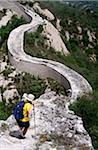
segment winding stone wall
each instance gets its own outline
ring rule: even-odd
[[[20,26],[12,31],[9,36],[8,41],[9,58],[12,65],[14,65],[18,70],[23,71],[36,75],[38,75],[44,78],[50,77],[57,80],[60,83],[64,86],[66,90],[69,89],[73,90],[72,91],[71,100],[72,101],[78,97],[86,94],[92,92],[92,89],[90,85],[87,81],[86,79],[85,79],[80,75],[76,72],[62,64],[61,63],[49,60],[36,58],[37,57],[32,57],[26,54],[25,53],[23,49],[24,33],[25,32],[31,30],[35,30],[39,25],[44,23],[43,19],[40,16],[33,12],[29,10],[25,10],[28,15],[31,16],[32,20],[31,23],[23,25]]]

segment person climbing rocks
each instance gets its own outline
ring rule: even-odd
[[[13,114],[15,118],[20,129],[20,133],[19,137],[20,139],[24,139],[25,138],[25,134],[26,134],[28,129],[30,125],[30,119],[32,118],[34,103],[35,105],[34,98],[35,96],[32,94],[28,94],[24,93],[22,97],[22,99],[16,106],[13,110]]]

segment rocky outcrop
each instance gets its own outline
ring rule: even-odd
[[[25,150],[29,149],[36,150],[34,149],[45,150],[55,150],[59,149],[62,150],[68,149],[73,150],[83,150],[93,150],[91,140],[88,134],[84,128],[83,127],[83,123],[80,117],[76,116],[73,112],[68,110],[66,106],[67,100],[67,98],[63,96],[59,96],[55,94],[57,93],[49,91],[51,92],[47,92],[39,97],[36,101],[36,103],[33,112],[33,116],[30,122],[31,126],[26,135],[26,139],[22,140],[19,140],[9,136],[9,132],[12,131],[18,130],[18,127],[13,116],[10,116],[5,122],[3,121],[0,122],[0,150],[10,150],[10,148],[15,148],[15,150]]]
[[[46,42],[45,43],[48,47],[52,47],[55,51],[59,51],[66,55],[70,54],[69,53],[62,39],[61,38],[59,31],[61,31],[60,22],[60,21],[57,17],[56,25],[57,29],[54,27],[52,23],[44,19],[43,29],[42,36],[43,34],[46,38]],[[35,3],[33,6],[34,10],[40,14],[45,15],[43,16],[47,17],[48,20],[54,20],[55,18],[51,12],[47,9],[41,9],[40,5],[38,4],[40,3]]]
[[[6,104],[15,103],[15,100],[13,99],[17,98],[18,100],[19,96],[17,89],[10,89],[8,90],[9,89],[5,90],[3,94],[3,98],[5,99]]]
[[[89,42],[94,42],[92,41],[96,39],[96,38],[94,34],[94,33],[89,30],[87,30],[87,33]]]
[[[60,20],[61,22],[61,20],[57,18],[56,23],[56,28],[59,30],[57,31],[61,31]]]
[[[8,85],[13,83],[13,80],[11,78],[5,79],[5,77],[1,75],[0,76],[0,87],[3,87],[1,88],[6,89]]]
[[[50,21],[44,20],[43,30],[42,34],[47,38],[46,40],[48,47],[52,47],[55,51],[58,51],[62,53],[66,56],[70,53],[69,52],[66,47],[64,43],[61,38],[60,34],[56,28],[51,24],[53,23],[48,22]]]
[[[0,21],[0,29],[2,26],[6,26],[8,22],[15,13],[11,12],[13,11],[7,10],[6,15],[3,17],[2,18]]]
[[[19,74],[19,72],[16,72],[15,68],[12,67],[14,66],[8,65],[6,61],[2,61],[4,62],[1,62],[0,67],[1,71],[0,69],[0,102],[4,101],[6,105],[11,104],[9,103],[14,103],[16,102],[14,101],[19,99],[19,95],[17,90],[15,86],[14,79],[17,74]]]
[[[3,72],[5,69],[7,65],[7,62],[0,62],[0,72]]]
[[[77,27],[79,34],[82,34],[82,29],[78,24]]]
[[[69,32],[67,31],[65,31],[66,40],[69,41],[70,37]]]
[[[40,14],[45,15],[43,16],[47,17],[48,20],[54,20],[55,18],[53,14],[47,9],[41,9],[40,5],[38,4],[40,3],[35,3],[33,6],[34,10]]]

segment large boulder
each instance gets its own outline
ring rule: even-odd
[[[53,48],[55,51],[59,51],[64,54],[67,55],[69,54],[69,52],[66,47],[62,39],[61,38],[59,31],[51,24],[53,23],[48,22],[50,21],[45,20],[45,25],[44,23],[43,29],[44,29],[42,33],[46,38],[47,36],[47,38],[46,42],[48,46]]]
[[[9,127],[6,121],[0,120],[0,133],[5,132],[9,130]]]
[[[78,149],[80,147],[89,150],[93,147],[92,146],[91,139],[86,130],[84,129],[82,119],[74,114],[75,113],[71,111],[66,107],[67,105],[67,98],[63,96],[63,97],[58,96],[54,93],[56,92],[48,92],[43,95],[37,100],[38,104],[33,111],[33,117],[31,121],[31,126],[33,133],[35,133],[39,135],[47,135],[48,138],[54,139],[55,143],[59,143],[59,144],[63,142],[63,144],[61,144],[65,147],[68,146],[67,148],[73,149],[74,148]]]
[[[10,20],[14,13],[8,9],[6,12],[6,15],[3,17],[2,18],[0,21],[0,29],[2,26],[6,26],[9,20]]]
[[[5,69],[7,65],[7,62],[1,62],[0,65],[0,72],[3,72]]]
[[[19,97],[19,95],[17,89],[12,89],[8,90],[9,89],[5,90],[3,94],[3,98],[5,99],[6,104],[9,104],[10,102],[14,103],[14,99],[18,99]]]
[[[6,78],[2,75],[0,75],[0,87],[2,87],[4,83],[5,79]]]
[[[38,4],[40,3],[35,3],[33,7],[35,11],[36,11],[40,14],[45,15],[43,16],[47,17],[48,20],[54,20],[55,18],[53,14],[47,9],[41,9],[40,5]]]

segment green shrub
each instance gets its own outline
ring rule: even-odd
[[[41,94],[45,93],[44,92],[46,87],[45,82],[44,80],[39,78],[40,77],[34,77],[34,76],[27,73],[24,74],[26,75],[19,74],[21,75],[16,76],[15,81],[16,87],[21,97],[24,93],[30,93],[34,94],[37,99]]]
[[[7,65],[4,71],[2,72],[5,77],[7,78],[9,74],[13,72],[13,69],[11,68],[12,67]]]
[[[0,60],[3,60],[6,54],[7,55],[8,54],[7,47],[7,40],[5,40],[4,43],[3,43],[1,48],[0,49]]]
[[[91,137],[95,148],[98,149],[98,118],[97,120],[98,116],[98,94],[96,91],[95,93],[86,97],[83,97],[77,100],[78,101],[70,105],[70,109],[74,111],[78,116],[82,117],[85,129],[87,130]]]
[[[5,120],[12,114],[12,110],[15,105],[19,100],[19,97],[16,98],[18,99],[14,99],[14,103],[12,103],[12,100],[8,102],[10,102],[10,103],[6,105],[4,98],[2,103],[1,101],[0,103],[0,120]]]
[[[46,38],[42,36],[41,33],[43,31],[43,27],[41,26],[39,26],[36,32],[32,33],[26,33],[25,36],[24,48],[26,53],[32,56],[42,57],[43,58],[44,57],[45,58],[46,45],[44,43],[45,39]]]
[[[58,95],[59,94],[65,95],[66,94],[65,91],[64,87],[61,86],[57,81],[50,78],[46,79],[48,80],[48,84],[50,85],[51,90],[55,91]]]
[[[2,26],[0,29],[1,42],[0,45],[1,43],[0,48],[2,44],[5,40],[7,40],[8,37],[10,32],[15,28],[25,23],[27,23],[24,19],[23,17],[19,18],[18,19],[16,15],[15,15],[13,16],[12,16],[11,20],[8,22],[6,26]]]
[[[3,102],[0,102],[0,120],[6,120],[9,115],[7,110],[7,113],[5,110],[5,106]]]

